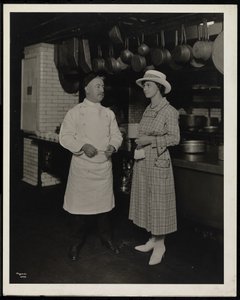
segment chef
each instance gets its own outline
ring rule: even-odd
[[[84,80],[84,86],[86,97],[83,102],[78,104],[67,112],[60,129],[59,141],[62,146],[72,152],[72,157],[64,199],[64,203],[63,208],[71,215],[73,227],[72,231],[74,240],[70,248],[69,255],[72,260],[78,260],[80,250],[86,238],[88,226],[92,223],[92,219],[97,221],[100,237],[103,244],[115,253],[119,253],[118,249],[113,243],[108,211],[109,212],[114,208],[115,204],[113,189],[113,180],[111,156],[121,146],[122,140],[122,136],[118,127],[115,116],[112,110],[101,105],[104,95],[104,78],[93,73],[89,73]]]

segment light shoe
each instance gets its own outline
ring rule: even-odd
[[[154,247],[155,242],[155,238],[150,238],[148,242],[146,244],[137,246],[136,245],[135,250],[142,252],[146,252],[151,251]]]
[[[153,249],[154,249],[152,254],[150,258],[149,265],[154,265],[159,264],[162,260],[162,259],[164,256],[166,249],[166,248],[163,241],[159,241],[155,242],[155,244]]]

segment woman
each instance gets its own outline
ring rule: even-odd
[[[166,248],[164,243],[165,235],[177,231],[176,210],[174,181],[170,156],[167,147],[176,145],[180,142],[180,137],[178,121],[178,113],[176,109],[171,106],[164,96],[171,91],[171,86],[166,79],[166,75],[156,70],[150,70],[145,73],[143,78],[137,80],[136,83],[143,88],[145,96],[151,100],[145,111],[139,124],[138,133],[138,137],[136,140],[137,148],[135,151],[135,162],[133,172],[130,206],[129,217],[138,226],[144,228],[152,234],[146,244],[134,247],[137,251],[146,252],[153,250],[149,263],[149,265],[154,265],[160,263],[165,252]]]

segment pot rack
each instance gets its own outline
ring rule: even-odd
[[[17,25],[14,29],[17,36],[23,45],[25,48],[25,46],[41,42],[54,43],[60,42],[69,38],[76,37],[88,38],[90,40],[92,39],[98,42],[107,37],[108,31],[115,25],[119,26],[123,37],[134,38],[143,34],[146,36],[157,34],[162,28],[166,31],[173,31],[183,23],[189,26],[199,24],[204,19],[211,20],[217,22],[223,22],[223,14],[215,13],[135,13],[49,13],[33,13],[35,14],[23,13],[16,17],[14,24]],[[24,16],[24,23],[22,20]]]

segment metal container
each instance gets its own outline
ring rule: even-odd
[[[198,162],[203,161],[204,155],[205,154],[199,153],[185,153],[184,155],[184,159],[188,161],[194,162]]]
[[[223,161],[224,159],[224,148],[223,144],[222,144],[218,146],[218,159]]]
[[[187,140],[189,141],[185,141],[180,144],[181,148],[184,153],[203,153],[205,152],[205,148],[206,146],[205,141],[201,140]]]
[[[203,128],[204,131],[209,133],[213,133],[218,131],[218,127],[216,126],[207,126]]]
[[[180,127],[183,129],[197,129],[202,128],[207,125],[207,119],[206,117],[201,115],[188,114],[186,115],[180,115],[179,121],[180,123]]]

